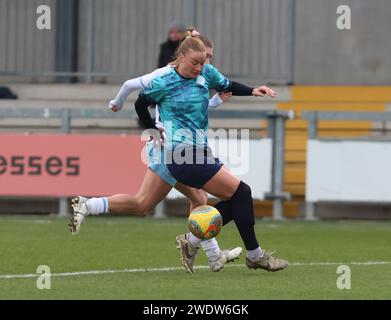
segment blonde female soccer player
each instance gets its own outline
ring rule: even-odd
[[[264,269],[268,271],[276,271],[286,268],[288,264],[285,260],[276,258],[262,250],[257,240],[254,228],[255,224],[251,189],[247,184],[240,180],[222,166],[218,158],[214,157],[208,145],[207,131],[208,125],[208,97],[209,89],[214,89],[218,91],[231,91],[233,95],[276,96],[276,92],[265,86],[251,88],[229,80],[210,64],[206,64],[206,50],[204,44],[198,39],[189,35],[179,46],[175,67],[171,69],[165,74],[154,79],[151,84],[143,93],[144,97],[158,104],[160,116],[164,126],[166,137],[165,151],[167,167],[173,177],[178,181],[186,185],[203,190],[223,200],[214,206],[222,213],[224,225],[234,219],[247,251],[246,264],[251,269]],[[181,249],[182,259],[186,261],[192,257],[200,243],[199,239],[191,234],[177,236],[177,242]]]
[[[103,214],[122,215],[127,214],[144,215],[157,205],[160,201],[164,199],[173,187],[185,195],[190,201],[190,211],[198,206],[206,204],[207,198],[206,193],[201,190],[189,187],[177,182],[170,174],[165,164],[161,163],[154,163],[151,159],[153,154],[152,143],[148,143],[148,168],[141,187],[138,193],[134,196],[123,194],[119,194],[107,197],[93,198],[89,199],[79,196],[72,200],[74,211],[70,224],[71,233],[75,235],[80,232],[81,225],[87,216]],[[131,92],[138,89],[142,89],[149,85],[154,78],[167,72],[174,67],[169,65],[158,69],[149,74],[125,82],[114,99],[110,101],[109,106],[112,111],[116,112],[122,109],[124,103]],[[230,262],[238,258],[242,250],[240,247],[228,250],[221,250],[218,245],[217,240],[213,239],[202,241],[201,245],[208,258],[209,264],[212,271],[218,271],[222,269],[226,263]],[[232,95],[228,92],[214,95],[209,102],[209,108],[215,108]],[[208,63],[213,55],[213,43],[207,38],[203,36],[199,36],[205,45]],[[193,272],[195,254],[187,261],[188,271]],[[136,103],[136,109],[139,115],[144,111],[149,115],[147,108],[139,101],[142,107]],[[157,120],[156,126],[161,129],[162,125],[157,114],[156,120]]]

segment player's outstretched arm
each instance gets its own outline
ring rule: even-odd
[[[139,77],[127,80],[122,86],[114,99],[109,102],[109,108],[114,112],[121,110],[127,98],[133,91],[138,90],[144,89],[149,86],[152,80],[156,77],[161,75],[169,70],[172,66],[167,66],[162,68],[157,69],[150,73]]]
[[[260,96],[262,97],[266,95],[267,96],[269,96],[273,98],[276,96],[276,92],[270,88],[264,85],[257,87],[253,89],[252,95],[255,96]]]
[[[141,76],[137,78],[131,79],[124,82],[119,91],[114,99],[109,102],[109,108],[114,112],[121,110],[127,98],[132,91],[142,89],[142,86],[140,80]]]
[[[270,88],[264,85],[255,88],[249,87],[243,84],[236,82],[232,81],[230,86],[228,87],[227,91],[231,91],[233,96],[260,96],[262,97],[266,95],[274,98],[276,96],[276,92]]]
[[[264,85],[254,88],[248,86],[234,81],[230,80],[222,74],[215,68],[211,65],[206,65],[206,73],[208,77],[209,83],[209,89],[216,89],[217,91],[228,92],[232,92],[232,95],[237,96],[264,96],[266,95],[272,97],[276,97],[276,92],[270,88]]]

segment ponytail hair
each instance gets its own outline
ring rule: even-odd
[[[188,26],[190,27],[186,28],[185,35],[185,39],[191,37],[199,37],[200,35],[200,34],[196,29],[194,26]]]
[[[207,37],[206,36],[199,33],[194,26],[190,26],[186,29],[185,34],[185,38],[188,37],[196,37],[201,40],[201,41],[207,49],[208,48],[213,48],[214,46],[212,41]]]
[[[200,37],[201,37],[200,33],[194,28],[196,27],[188,27],[185,32],[185,36],[181,43],[176,51],[176,57],[177,57],[181,54],[187,54],[190,50],[197,52],[203,52],[206,50],[206,46]],[[178,63],[177,58],[175,58],[177,59],[170,63],[171,65],[176,66]]]

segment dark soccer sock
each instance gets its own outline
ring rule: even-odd
[[[247,250],[253,250],[259,247],[256,237],[254,228],[255,222],[254,217],[253,202],[251,193],[251,189],[248,185],[241,181],[237,189],[234,194],[229,201],[231,203],[232,217],[237,227]]]
[[[223,226],[227,224],[233,219],[232,214],[232,204],[231,200],[227,200],[225,201],[221,201],[219,202],[215,205],[214,206],[220,213],[222,217],[223,221]]]

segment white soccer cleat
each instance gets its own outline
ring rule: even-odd
[[[88,209],[86,203],[88,199],[89,198],[81,197],[83,196],[79,196],[77,197],[72,199],[72,207],[74,211],[73,215],[72,216],[68,225],[72,234],[73,235],[77,235],[80,231],[81,225],[84,221],[85,217],[89,215]]]
[[[193,273],[194,271],[194,260],[198,252],[198,248],[194,247],[188,240],[188,235],[186,234],[182,234],[176,237],[177,250],[178,249],[179,250],[181,258],[180,260],[182,264],[189,273]]]
[[[225,264],[231,262],[232,262],[237,259],[238,259],[242,252],[242,248],[241,247],[237,247],[233,249],[222,250],[221,252],[221,256],[217,260],[213,261],[209,261],[209,265],[211,269],[213,272],[217,272],[223,269]]]

